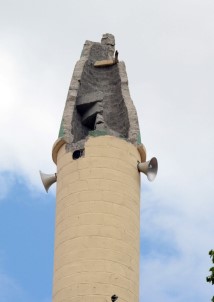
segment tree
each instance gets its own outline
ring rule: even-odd
[[[213,286],[214,282],[214,267],[212,267],[208,270],[211,272],[211,275],[206,277],[206,281],[212,284]],[[214,264],[214,250],[210,250],[209,253],[211,259],[213,264]],[[214,295],[211,300],[213,302],[214,302]]]

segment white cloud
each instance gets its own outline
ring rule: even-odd
[[[2,173],[4,174],[0,174],[0,201],[4,199],[5,199],[5,198],[9,192],[12,187],[14,183],[14,175],[10,173],[11,174]]]
[[[38,185],[39,176],[38,169],[55,169],[54,165],[51,165],[51,148],[58,135],[58,129],[61,119],[59,112],[63,110],[57,104],[56,100],[58,93],[54,72],[52,74],[46,66],[41,70],[36,69],[36,73],[31,75],[31,66],[23,65],[25,53],[21,58],[15,56],[14,52],[10,52],[6,54],[2,51],[1,55],[0,68],[1,84],[0,97],[3,101],[1,104],[0,116],[1,138],[1,156],[0,169],[4,171],[12,171],[20,174],[26,177],[31,184]],[[53,84],[57,88],[54,92],[52,88]],[[14,46],[18,49],[18,44]]]
[[[0,273],[0,301],[4,302],[25,301],[27,302],[27,296],[25,292],[17,282],[13,279],[5,274]]]
[[[141,301],[163,301],[170,302],[191,301],[211,300],[212,294],[212,288],[206,283],[205,278],[206,274],[203,268],[204,262],[200,264],[193,254],[191,257],[183,256],[179,259],[168,259],[164,260],[154,256],[153,259],[146,259],[146,261],[142,261],[141,271],[142,275],[141,281],[142,291]]]
[[[20,285],[18,281],[4,273],[0,273],[0,301],[3,302],[12,302],[16,301],[27,302],[52,302],[51,297],[48,297],[43,299],[39,301],[29,295],[29,293]]]

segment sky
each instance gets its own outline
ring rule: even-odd
[[[0,209],[0,302],[51,302],[52,281],[55,208],[55,184],[47,195],[40,181],[38,170],[42,170],[46,173],[54,173],[56,169],[51,157],[51,151],[53,144],[57,138],[69,84],[75,64],[79,58],[85,40],[100,41],[103,33],[111,33],[115,35],[119,59],[125,61],[129,80],[129,89],[138,113],[142,140],[147,150],[148,159],[154,156],[158,157],[159,167],[158,175],[154,182],[150,183],[142,175],[141,198],[141,219],[140,302],[208,302],[214,294],[214,288],[205,281],[212,264],[207,252],[214,247],[214,187],[213,183],[214,177],[214,92],[213,87],[214,65],[214,0],[136,0],[128,1],[80,0],[76,1],[36,0],[0,0]]]

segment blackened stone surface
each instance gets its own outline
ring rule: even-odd
[[[77,108],[80,113],[84,112],[90,108],[90,107],[94,105],[95,102],[103,101],[103,92],[101,91],[93,91],[82,95],[78,95],[76,103]]]
[[[125,64],[121,62],[111,66],[95,67],[94,64],[97,61],[113,59],[115,48],[114,36],[110,34],[104,34],[101,43],[86,41],[79,61],[77,62],[70,85],[62,122],[63,138],[67,143],[67,148],[73,150],[84,146],[85,141],[90,134],[94,131],[98,133],[102,133],[117,136],[126,139],[134,144],[138,144],[139,132],[137,114],[129,93],[128,85],[128,81],[125,68]]]

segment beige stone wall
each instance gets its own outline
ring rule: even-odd
[[[72,154],[65,151],[65,144],[60,148],[57,158],[57,193],[56,216],[54,272],[53,302],[111,302],[111,297],[114,293],[119,296],[118,302],[138,302],[139,282],[139,242],[140,220],[140,177],[137,167],[137,162],[140,158],[137,148],[133,145],[119,138],[108,136],[92,137],[85,144],[85,156],[76,160],[72,160]]]

